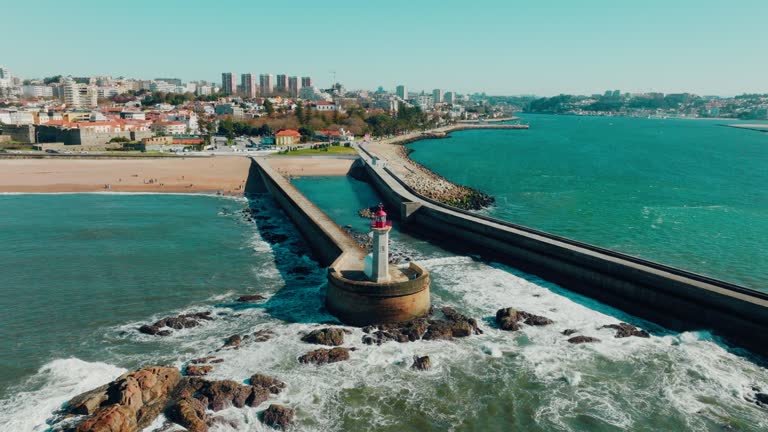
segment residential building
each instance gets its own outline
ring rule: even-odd
[[[152,126],[152,131],[160,135],[182,135],[186,133],[187,127],[185,123],[177,121],[155,121]]]
[[[408,95],[407,90],[405,85],[398,85],[396,88],[396,95],[400,98],[404,100],[408,99]]]
[[[178,78],[155,78],[155,81],[160,81],[165,82],[169,84],[171,84],[175,86],[181,86],[182,84],[182,80]]]
[[[145,112],[141,111],[130,110],[127,110],[120,112],[120,118],[124,119],[137,120],[146,120],[146,116]]]
[[[260,91],[262,96],[268,96],[272,94],[274,90],[274,84],[273,75],[269,74],[260,74]]]
[[[312,86],[307,87],[302,87],[299,92],[299,97],[306,100],[313,101],[332,101],[332,96],[327,93],[319,91],[316,87]]]
[[[98,91],[96,87],[91,85],[78,83],[69,78],[64,81],[64,102],[69,108],[92,107],[96,107],[98,104]]]
[[[39,98],[53,98],[53,88],[49,86],[41,85],[24,85],[22,91],[24,96]]]
[[[239,119],[244,118],[244,110],[239,106],[232,104],[220,104],[215,107],[215,113],[218,115],[230,115],[234,118]]]
[[[338,107],[336,103],[332,102],[322,101],[318,101],[311,105],[314,108],[318,111],[323,112],[330,112],[337,111]]]
[[[196,94],[200,96],[204,96],[211,95],[213,92],[213,88],[211,85],[205,84],[199,84],[198,86],[197,84]]]
[[[221,89],[222,93],[229,95],[234,95],[236,91],[235,73],[231,72],[222,73],[222,84]]]
[[[284,74],[278,74],[277,76],[276,89],[278,92],[284,92],[288,91],[288,79],[286,75]]]
[[[175,84],[170,83],[163,81],[151,81],[149,90],[155,92],[155,91],[159,92],[168,93],[176,93],[177,87]]]
[[[289,146],[294,145],[299,143],[301,138],[301,134],[297,130],[289,129],[279,130],[275,135],[275,142],[277,146]]]
[[[291,98],[292,97],[298,97],[299,93],[299,81],[298,77],[294,76],[288,78],[288,92]]]
[[[431,111],[434,107],[434,101],[431,95],[420,94],[422,95],[417,96],[415,100],[415,104],[423,111]]]
[[[441,89],[434,89],[432,93],[432,97],[434,105],[435,104],[442,103],[443,101],[443,93]]]
[[[455,97],[455,93],[451,91],[447,92],[446,92],[444,96],[444,101],[449,104],[453,104],[456,103]]]
[[[311,77],[302,77],[301,80],[301,88],[308,87],[312,87],[313,85],[313,83]]]
[[[241,81],[242,95],[246,98],[253,98],[257,97],[257,92],[256,75],[252,73],[241,74]]]

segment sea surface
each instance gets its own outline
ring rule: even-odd
[[[471,130],[452,133],[448,139],[419,141],[410,145],[414,160],[453,181],[474,187],[495,196],[496,204],[483,212],[490,216],[707,275],[764,291],[768,289],[768,134],[721,126],[734,121],[561,116],[523,114],[521,121],[530,124],[530,130]]]
[[[68,194],[60,195],[0,195],[0,309],[0,431],[48,431],[51,413],[70,397],[111,380],[129,368],[158,363],[178,366],[219,349],[227,336],[269,329],[277,334],[273,339],[215,353],[225,361],[217,366],[210,378],[244,380],[257,371],[278,377],[288,384],[286,391],[258,408],[228,409],[214,414],[221,419],[211,431],[264,431],[257,414],[273,401],[297,408],[296,431],[718,431],[760,431],[768,429],[768,412],[751,401],[756,387],[768,390],[768,370],[743,353],[729,351],[707,332],[669,332],[511,268],[469,256],[455,255],[394,229],[391,249],[418,261],[432,273],[432,304],[452,307],[479,320],[485,334],[457,340],[364,346],[361,330],[352,328],[344,346],[356,348],[349,361],[319,367],[299,364],[296,357],[315,347],[299,341],[302,333],[334,319],[324,309],[325,272],[311,258],[308,249],[291,224],[267,196],[250,200],[205,196],[112,194]],[[345,177],[296,179],[293,183],[339,224],[364,232],[368,222],[355,216],[357,210],[381,200],[367,184]],[[215,320],[164,338],[139,334],[136,328],[166,315],[212,310]],[[510,306],[552,318],[556,324],[509,333],[493,328],[492,317],[497,309]],[[612,331],[599,326],[626,320],[653,332],[650,338],[615,339]],[[601,339],[600,343],[572,346],[560,332],[568,328]],[[413,355],[430,355],[434,369],[423,373],[410,369]],[[258,292],[268,298],[263,304],[243,305],[233,301],[238,295]],[[249,205],[260,210],[262,218],[249,223],[240,212]],[[290,271],[297,265],[312,269],[307,275]],[[146,432],[162,427],[161,417]]]

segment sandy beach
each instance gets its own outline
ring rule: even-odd
[[[312,157],[302,157],[277,156],[269,158],[269,162],[272,167],[284,176],[291,176],[295,177],[306,176],[343,176],[347,174],[351,166],[355,162],[353,158]]]
[[[243,195],[251,161],[247,157],[207,157],[205,158],[167,158],[101,159],[0,159],[0,192],[46,193],[59,192],[158,192],[183,193],[220,193],[230,195]]]

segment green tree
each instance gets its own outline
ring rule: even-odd
[[[299,132],[302,136],[302,142],[306,142],[309,141],[314,140],[315,136],[315,132],[311,127],[303,126],[299,128]]]
[[[300,124],[305,124],[304,111],[303,103],[299,100],[296,107],[294,112]]]
[[[264,107],[266,112],[269,117],[271,117],[274,115],[275,111],[274,107],[272,103],[269,99],[266,99],[264,103]]]

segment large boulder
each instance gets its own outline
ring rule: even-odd
[[[301,340],[308,343],[332,346],[341,346],[344,342],[344,330],[340,328],[324,328],[322,329],[314,330],[302,337]]]
[[[240,346],[242,342],[242,337],[236,334],[231,336],[226,339],[222,348],[231,348],[238,349]]]
[[[270,393],[277,394],[281,392],[286,386],[285,383],[275,378],[262,374],[257,373],[250,377],[250,384],[255,387],[261,387],[267,389]]]
[[[143,325],[139,327],[139,331],[145,334],[161,336],[166,336],[171,334],[170,329],[177,330],[196,327],[203,321],[213,320],[210,310],[205,312],[187,314],[182,314],[175,317],[165,317],[149,325]]]
[[[269,396],[269,391],[260,387],[247,386],[231,380],[222,380],[220,381],[200,381],[192,385],[198,389],[193,396],[207,404],[208,408],[214,411],[219,411],[230,406],[241,408],[247,405],[253,407],[257,406],[266,400]]]
[[[347,348],[336,347],[331,349],[320,349],[309,352],[299,357],[299,362],[304,364],[311,363],[319,365],[348,360],[349,358],[349,349]]]
[[[542,326],[552,324],[554,322],[550,319],[542,316],[536,315],[523,311],[518,311],[518,316],[522,319],[525,324],[533,326]]]
[[[191,364],[186,366],[185,374],[188,376],[203,376],[209,374],[213,370],[213,366],[207,365],[193,365]]]
[[[263,413],[262,421],[267,425],[275,428],[286,429],[292,424],[294,416],[294,409],[282,405],[272,404]]]
[[[181,379],[181,374],[178,369],[169,367],[151,366],[124,374],[108,384],[75,397],[66,404],[65,411],[74,414],[83,414],[94,415],[76,427],[78,432],[113,432],[134,431],[145,427],[153,421],[164,409],[169,400],[171,394]]]
[[[235,301],[240,302],[246,303],[264,300],[266,298],[262,296],[257,294],[253,294],[251,295],[243,295],[239,297]]]
[[[536,326],[541,326],[553,324],[552,320],[548,318],[523,311],[519,311],[513,308],[510,307],[499,309],[496,313],[495,321],[501,330],[514,331],[519,330],[521,322],[527,325]]]
[[[644,330],[627,323],[622,322],[618,324],[611,324],[600,327],[600,329],[604,328],[608,328],[616,330],[614,337],[617,338],[623,338],[632,336],[644,338],[649,338],[650,334]]]
[[[570,344],[575,344],[590,343],[597,342],[601,341],[597,338],[587,336],[579,335],[580,336],[575,336],[568,339],[567,342],[572,343]]]
[[[429,356],[414,356],[413,360],[412,368],[418,370],[425,371],[431,369],[431,361]]]
[[[194,398],[188,397],[174,403],[167,411],[166,415],[168,419],[184,427],[190,432],[207,432],[209,417],[207,413],[205,404],[201,401]]]

